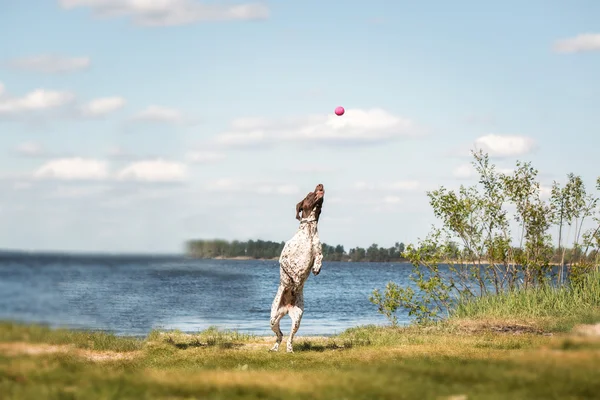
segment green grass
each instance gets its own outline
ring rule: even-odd
[[[153,341],[161,341],[170,344],[179,349],[186,349],[192,347],[209,347],[216,346],[222,348],[231,348],[236,347],[253,339],[253,335],[246,334],[235,331],[230,331],[220,330],[216,327],[212,326],[207,329],[193,334],[187,334],[178,330],[168,331],[154,331],[149,334],[148,340]]]
[[[524,399],[533,398],[556,399],[592,399],[600,389],[599,374],[591,368],[568,366],[558,367],[548,363],[537,363],[534,371],[528,363],[515,361],[474,359],[455,357],[385,357],[381,360],[363,361],[354,357],[347,361],[343,357],[320,353],[305,353],[293,356],[277,355],[286,361],[268,365],[261,361],[267,357],[263,354],[260,359],[241,353],[234,358],[242,358],[246,369],[235,367],[216,369],[209,366],[188,364],[184,367],[165,365],[144,366],[145,360],[136,363],[116,363],[100,367],[71,358],[43,357],[37,359],[0,357],[0,391],[5,399],[147,399],[151,398],[172,399],[386,399],[434,399],[467,394],[469,399]],[[204,355],[213,358],[228,360],[234,357],[227,352]]]
[[[459,303],[453,313],[453,319],[536,319],[542,321],[548,321],[547,329],[554,330],[569,330],[575,323],[596,321],[600,315],[600,273],[589,273],[579,286],[558,288],[546,287],[508,292],[497,295],[490,295]]]
[[[357,327],[331,338],[298,338],[294,353],[271,353],[267,351],[274,339],[255,337],[213,328],[191,335],[176,331],[152,333],[143,340],[116,337],[99,333],[70,332],[65,330],[51,330],[42,327],[3,323],[0,327],[0,398],[5,399],[356,399],[441,399],[464,395],[468,399],[591,399],[600,392],[600,339],[564,334],[546,336],[530,332],[516,334],[482,330],[472,331],[455,324],[439,324],[422,327],[414,326],[403,328],[369,326]],[[53,348],[43,343],[76,345],[72,346],[54,346],[54,352],[27,354],[23,348]],[[108,353],[114,358],[94,359],[93,355]],[[130,354],[129,358],[117,358],[121,354]]]

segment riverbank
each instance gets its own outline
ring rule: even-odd
[[[427,327],[358,327],[331,338],[296,338],[294,354],[287,354],[283,345],[279,353],[268,352],[274,337],[255,337],[212,329],[192,335],[179,332],[153,332],[142,340],[96,333],[64,331],[7,323],[0,324],[0,392],[10,399],[53,398],[95,399],[100,398],[136,399],[145,398],[176,399],[365,399],[526,399],[593,398],[600,390],[600,325],[584,324],[574,321],[550,324],[540,321],[478,320],[453,320]]]

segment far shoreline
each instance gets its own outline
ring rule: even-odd
[[[256,258],[247,256],[225,257],[227,256],[205,257],[207,258],[189,256],[190,259],[203,260],[217,260],[240,261],[248,261],[252,260],[261,261],[278,261],[280,257],[266,258]],[[354,262],[373,263],[409,263],[409,260],[402,260],[380,261],[374,261],[366,260],[362,261],[342,260],[323,260],[323,262],[331,262],[350,263]]]
[[[205,257],[207,258],[189,256],[188,258],[198,260],[216,260],[239,261],[249,261],[253,260],[260,261],[278,261],[280,257],[266,258],[257,258],[246,256],[227,257],[223,256],[211,257]],[[349,260],[323,260],[323,262],[329,262],[350,263],[354,262],[367,263],[391,263],[412,264],[408,259],[384,261],[372,261],[368,260],[360,261],[354,261],[347,259]],[[439,264],[453,265],[467,265],[471,266],[480,265],[482,266],[491,264],[486,259],[479,262],[465,261],[459,262],[456,260],[445,260]],[[551,262],[548,266],[555,267],[560,267],[560,263]],[[570,264],[566,263],[562,266],[567,266]],[[503,265],[499,263],[495,263],[498,265]]]

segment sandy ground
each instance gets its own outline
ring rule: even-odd
[[[12,356],[23,354],[28,355],[40,355],[56,353],[71,353],[88,360],[98,362],[125,359],[131,359],[140,353],[139,351],[127,352],[122,353],[107,351],[95,351],[83,349],[78,349],[69,345],[53,345],[37,343],[15,342],[9,343],[0,343],[0,353],[5,355]]]
[[[573,332],[574,334],[584,336],[589,336],[600,337],[600,323],[592,325],[579,325],[575,327],[574,326]]]

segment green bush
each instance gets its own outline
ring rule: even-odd
[[[593,294],[597,294],[598,287],[593,282],[599,275],[590,273],[598,270],[600,242],[600,220],[597,214],[598,199],[587,193],[581,177],[570,174],[564,188],[554,181],[549,202],[542,199],[536,170],[528,163],[517,162],[515,170],[510,174],[497,172],[487,154],[473,151],[473,164],[480,177],[479,184],[454,191],[443,187],[427,193],[434,214],[441,222],[441,227],[434,227],[424,240],[408,245],[402,256],[414,265],[410,279],[414,287],[402,287],[389,281],[383,294],[375,289],[369,299],[393,324],[397,324],[396,311],[402,307],[419,324],[458,314],[468,315],[467,309],[492,311],[492,307],[505,307],[504,315],[521,312],[525,306],[537,309],[532,315],[541,315],[544,308],[549,307],[553,300],[562,299],[565,308],[571,310],[575,304],[596,305]],[[554,248],[550,232],[553,227],[558,229],[558,249]],[[591,218],[596,228],[583,232],[584,222]],[[572,239],[572,248],[567,259],[567,250],[562,244]],[[565,227],[569,228],[566,236],[562,234]],[[596,187],[600,190],[600,177]],[[557,267],[558,273],[552,271]]]

